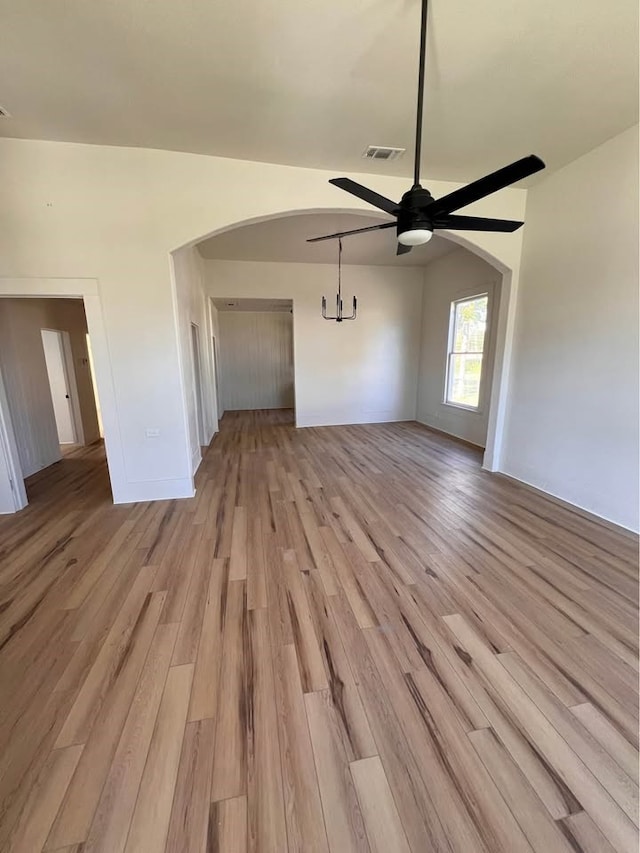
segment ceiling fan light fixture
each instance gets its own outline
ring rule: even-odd
[[[421,0],[421,13],[415,146],[414,151],[414,178],[412,187],[396,202],[346,177],[331,178],[330,183],[391,216],[396,220],[362,228],[308,239],[308,242],[333,239],[397,226],[397,255],[407,254],[413,247],[425,244],[431,239],[433,230],[446,230],[512,233],[525,223],[510,220],[453,214],[458,210],[487,197],[545,168],[544,162],[534,154],[524,157],[438,199],[434,199],[430,192],[421,185],[420,176],[428,13],[428,0]]]
[[[415,228],[399,233],[397,239],[400,244],[411,247],[426,244],[433,237],[433,232],[426,228]]]

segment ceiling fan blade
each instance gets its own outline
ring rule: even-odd
[[[546,167],[544,162],[534,154],[525,157],[443,197],[433,202],[425,209],[433,219],[441,215],[453,212],[533,174]]]
[[[409,253],[411,251],[412,247],[399,243],[397,245],[397,249],[396,254],[397,256]]]
[[[467,230],[491,232],[513,232],[522,226],[524,223],[520,221],[507,220],[479,217],[450,215],[452,216],[444,216],[436,219],[433,226],[435,230],[441,229],[462,230]]]
[[[398,204],[346,177],[330,179],[329,183],[354,195],[364,201],[390,214],[395,215],[398,210]]]
[[[352,235],[394,227],[396,227],[396,222],[386,222],[381,224],[358,229],[351,230],[307,239],[310,243],[339,238]]]

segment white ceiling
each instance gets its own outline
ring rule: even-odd
[[[329,169],[344,173],[366,171],[407,175],[411,172],[415,102],[419,0],[269,0],[191,0],[187,3],[174,0],[2,0],[0,39],[0,102],[13,116],[0,121],[0,135],[170,149]],[[637,0],[432,0],[427,73],[424,166],[431,178],[469,181],[527,154],[536,153],[555,169],[638,121]],[[406,157],[390,165],[363,161],[360,155],[368,144],[407,147]]]
[[[388,220],[353,214],[297,214],[234,229],[201,242],[197,247],[204,258],[214,259],[337,264],[338,241],[334,240],[308,244],[306,238],[374,225]],[[411,253],[400,256],[396,256],[397,242],[395,227],[343,239],[343,264],[396,266],[422,266],[460,246],[436,234],[428,244],[413,249]]]
[[[212,300],[216,308],[220,311],[227,312],[247,312],[292,312],[293,301],[289,299],[275,299],[237,298],[231,297],[227,299],[223,298],[213,298]]]

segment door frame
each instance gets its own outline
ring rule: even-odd
[[[98,393],[102,409],[105,447],[112,497],[116,500],[127,482],[126,470],[122,450],[115,393],[111,371],[110,357],[97,278],[8,278],[0,277],[0,297],[21,298],[83,298],[88,332],[91,337]],[[24,480],[14,439],[14,443],[8,442],[11,470],[17,473],[15,481],[18,491],[21,485],[25,501],[15,509],[20,509],[27,505],[26,491],[24,487]],[[10,435],[13,435],[13,427],[6,394],[0,393],[0,423],[10,424]]]
[[[69,405],[74,434],[74,444],[85,445],[84,432],[79,404],[79,397],[71,344],[69,331],[46,327],[41,329],[41,333],[45,331],[50,332],[54,332],[60,336],[63,366],[69,399]]]
[[[213,388],[216,414],[218,421],[221,416],[220,411],[221,404],[220,399],[219,362],[218,345],[216,335],[212,333],[211,336],[211,348],[213,371]]]
[[[0,364],[0,451],[5,457],[9,474],[11,492],[14,505],[13,512],[17,512],[27,506],[28,502],[24,480],[20,463],[13,425],[10,415],[8,399],[6,395],[1,366]]]
[[[204,416],[203,391],[202,372],[202,361],[200,349],[200,330],[198,325],[191,320],[190,325],[191,346],[194,400],[196,416],[196,424],[198,443],[200,448],[205,446],[206,442]]]

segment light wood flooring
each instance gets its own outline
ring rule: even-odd
[[[77,451],[29,481],[31,505],[16,517],[0,517],[0,851],[230,853],[295,851],[453,853],[636,853],[638,816],[637,709],[637,539],[481,469],[479,452],[410,423],[294,430],[289,412],[227,413],[198,473],[195,499],[112,507],[101,447]]]

